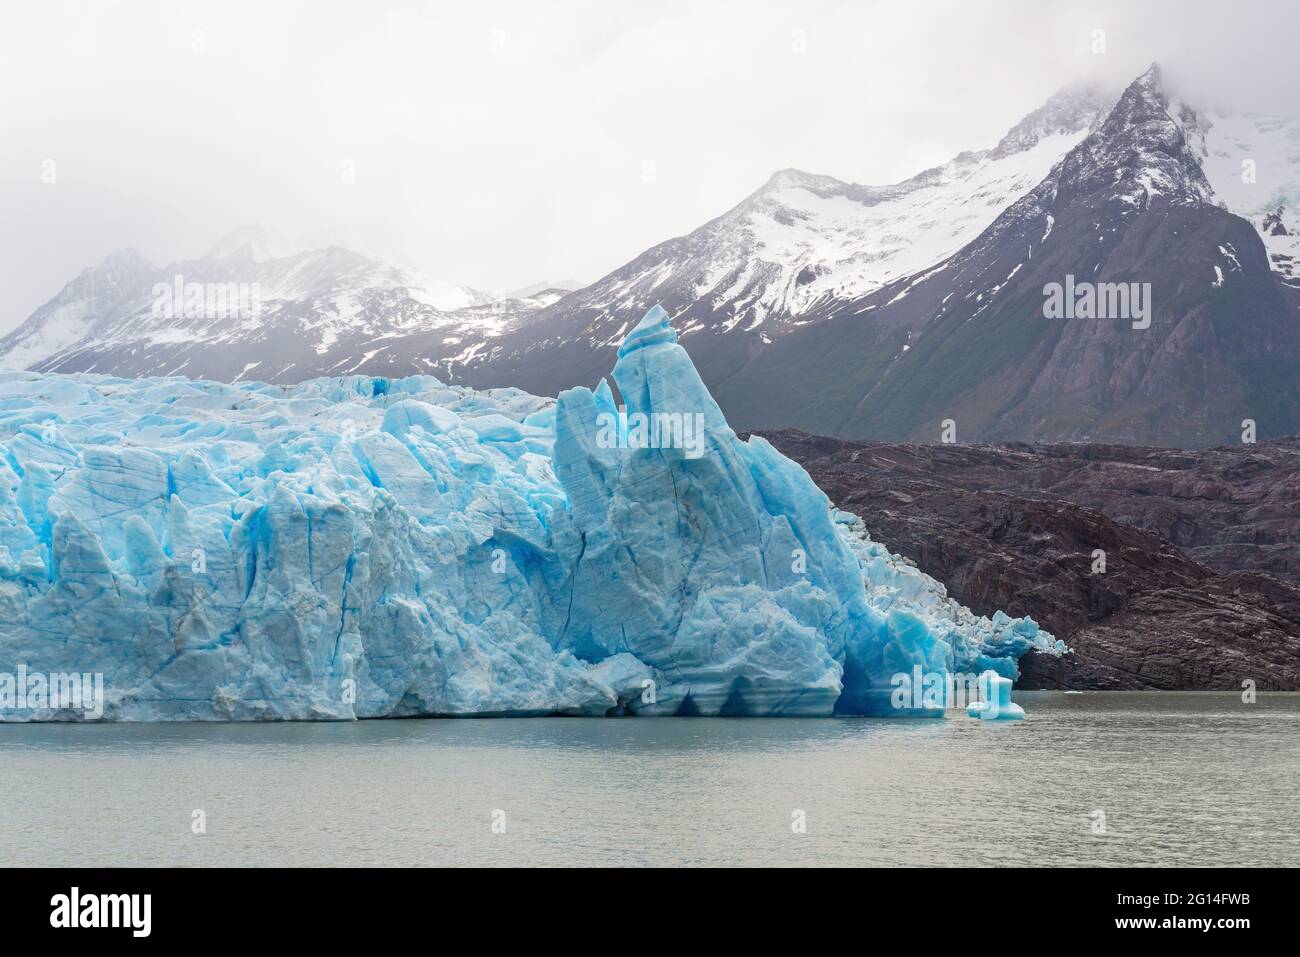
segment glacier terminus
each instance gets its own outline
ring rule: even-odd
[[[1031,649],[1060,655],[1066,648],[1028,618],[977,616],[948,597],[944,586],[871,539],[861,518],[835,509],[804,471],[757,435],[743,441],[729,428],[660,307],[624,337],[610,383],[565,391],[554,401],[507,388],[478,392],[426,377],[318,379],[291,385],[0,371],[0,674],[102,674],[105,720],[348,719],[405,716],[934,714],[935,708],[897,709],[891,703],[891,676],[912,671],[1017,674],[1017,659]],[[604,441],[601,422],[671,420],[703,424],[693,443]],[[29,697],[0,702],[0,721],[81,719],[82,711]]]

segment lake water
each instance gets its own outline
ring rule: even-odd
[[[1264,695],[1248,706],[1236,694],[1017,693],[1030,715],[1024,723],[984,724],[957,714],[946,720],[792,719],[577,719],[372,721],[346,724],[0,725],[0,865],[476,865],[1237,864],[1295,864],[1300,855],[1300,695]],[[194,810],[203,810],[207,833],[193,834]],[[794,832],[799,811],[807,830]]]

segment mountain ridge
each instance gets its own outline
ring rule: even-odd
[[[1200,112],[1168,92],[1155,64],[1116,95],[1085,86],[1061,90],[1017,123],[992,148],[965,152],[895,184],[867,187],[792,168],[775,171],[754,193],[690,233],[663,241],[585,287],[573,291],[527,287],[511,298],[493,299],[460,287],[431,291],[427,279],[334,246],[282,259],[261,253],[273,245],[256,232],[213,247],[221,258],[180,265],[216,282],[254,275],[265,277],[270,305],[258,324],[153,321],[138,300],[131,315],[101,316],[121,306],[101,299],[61,312],[43,356],[33,345],[32,320],[0,342],[0,357],[43,371],[104,371],[128,375],[181,373],[228,380],[251,376],[279,383],[326,375],[430,373],[480,388],[514,386],[543,396],[600,379],[633,318],[662,303],[703,376],[740,428],[794,427],[850,438],[934,441],[942,421],[956,421],[962,439],[1071,439],[1193,445],[1225,441],[1253,418],[1264,436],[1300,430],[1300,396],[1289,364],[1299,354],[1300,248],[1291,201],[1300,198],[1300,120],[1294,126]],[[1044,318],[1044,292],[1077,284],[1148,291],[1150,333],[1130,336],[1119,319]],[[1234,168],[1246,146],[1258,152],[1263,187]]]

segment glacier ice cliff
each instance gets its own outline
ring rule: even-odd
[[[430,377],[317,379],[294,386],[0,371],[0,671],[103,673],[106,719],[336,719],[412,715],[677,714],[810,715],[890,713],[890,676],[912,670],[1017,673],[1016,659],[1030,648],[1059,653],[1065,648],[1029,619],[976,616],[947,597],[943,586],[871,540],[858,517],[836,511],[804,471],[759,437],[738,440],[705,388],[662,310],[655,307],[624,341],[612,376],[624,409],[608,384],[566,391],[554,402],[511,389],[474,392]],[[619,414],[703,417],[702,450],[601,432]],[[0,720],[77,718],[81,712],[26,700],[27,707],[0,707]]]

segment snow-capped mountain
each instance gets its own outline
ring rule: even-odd
[[[961,153],[945,164],[889,187],[860,186],[792,169],[782,170],[735,208],[687,236],[659,245],[630,264],[566,301],[566,311],[599,310],[589,322],[593,328],[612,320],[625,321],[629,304],[676,298],[695,303],[685,317],[676,317],[684,335],[702,331],[754,330],[761,326],[772,336],[784,325],[799,325],[819,304],[855,298],[942,261],[980,233],[1004,209],[1040,181],[1060,157],[1082,139],[1100,112],[1103,100],[1090,90],[1060,93],[1017,125],[991,150]]]
[[[1300,296],[1271,265],[1258,227],[1225,208],[1201,165],[1205,119],[1167,94],[1155,67],[1130,84],[1103,122],[975,240],[939,266],[863,297],[820,323],[782,338],[737,368],[714,392],[748,426],[788,425],[841,435],[937,441],[945,421],[951,419],[960,441],[992,439],[1083,439],[1184,446],[1239,441],[1245,419],[1254,421],[1260,437],[1294,433],[1300,424]],[[1092,304],[1051,313],[1046,302],[1052,288],[1086,291]]]
[[[1105,99],[1097,91],[1077,89],[1061,92],[1010,130],[993,149],[961,153],[947,163],[889,187],[860,186],[795,170],[780,171],[740,205],[687,236],[660,244],[600,281],[570,293],[571,282],[539,282],[498,300],[334,246],[297,252],[259,227],[247,227],[224,237],[201,259],[156,269],[147,266],[119,302],[103,306],[78,323],[48,324],[42,310],[0,343],[0,364],[50,371],[94,371],[125,375],[182,374],[232,380],[296,381],[318,375],[431,373],[490,385],[517,384],[544,394],[601,376],[630,320],[660,302],[670,309],[687,343],[705,333],[721,334],[721,352],[742,354],[825,314],[831,308],[942,261],[971,239],[1044,175],[1098,121]],[[157,315],[152,288],[180,276],[187,282],[256,284],[260,298],[258,315],[230,318],[202,310]],[[706,374],[718,364],[704,359]]]
[[[500,375],[484,371],[493,383],[517,376],[523,387],[546,391],[597,378],[632,319],[657,303],[668,309],[688,346],[706,335],[726,335],[725,351],[742,354],[792,329],[814,321],[835,303],[848,301],[942,261],[979,234],[998,214],[1041,180],[1061,156],[1082,139],[1104,110],[1107,97],[1094,89],[1063,90],[1012,128],[993,149],[962,153],[946,163],[890,186],[863,186],[793,169],[781,170],[737,206],[685,236],[666,241],[542,313],[534,329],[544,341],[507,344],[494,357],[479,356],[471,366],[493,365],[509,371]],[[538,365],[533,361],[539,349],[549,355]],[[472,367],[463,373],[473,381],[480,373]],[[702,359],[711,376],[715,363]]]
[[[429,373],[478,387],[514,386],[542,395],[600,379],[631,322],[657,303],[666,307],[696,365],[732,420],[747,428],[791,426],[843,436],[933,441],[937,422],[961,412],[962,438],[1070,438],[1193,444],[1232,439],[1244,418],[1258,419],[1261,436],[1300,430],[1297,332],[1300,280],[1300,121],[1200,111],[1169,93],[1155,66],[1117,96],[1088,89],[1064,90],[1012,128],[993,149],[965,153],[894,186],[862,186],[795,170],[780,171],[746,200],[688,235],[661,243],[593,284],[570,292],[547,281],[498,300],[338,247],[291,252],[257,232],[232,235],[199,260],[156,269],[126,252],[85,273],[0,344],[0,363],[50,371],[91,371],[291,382],[320,375]],[[1151,284],[1151,323],[1139,339],[1124,323],[1081,316],[1055,322],[1044,319],[1044,288],[1073,282]],[[256,311],[229,315],[188,306],[184,285],[252,284],[258,294]],[[159,286],[174,286],[171,309],[158,310]]]
[[[146,287],[155,270],[135,249],[125,249],[112,254],[100,264],[86,269],[64,287],[58,295],[42,306],[23,324],[0,340],[0,366],[26,369],[81,341],[99,321],[115,314],[124,301],[137,296],[141,287]]]
[[[522,318],[555,301],[561,292],[495,302],[484,294],[336,246],[293,253],[273,246],[259,229],[242,229],[220,241],[200,259],[155,268],[133,252],[114,253],[102,265],[86,271],[18,328],[0,340],[0,366],[64,372],[98,371],[127,376],[176,374],[227,380],[254,377],[268,381],[294,381],[319,375],[343,374],[368,363],[380,365],[395,343],[418,337],[421,350],[413,368],[430,372],[444,357],[470,357],[483,343],[516,326]]]
[[[288,241],[285,237],[271,231],[258,222],[238,228],[223,236],[202,258],[208,260],[224,259],[234,255],[246,256],[259,263],[272,259],[289,257],[304,250]]]

